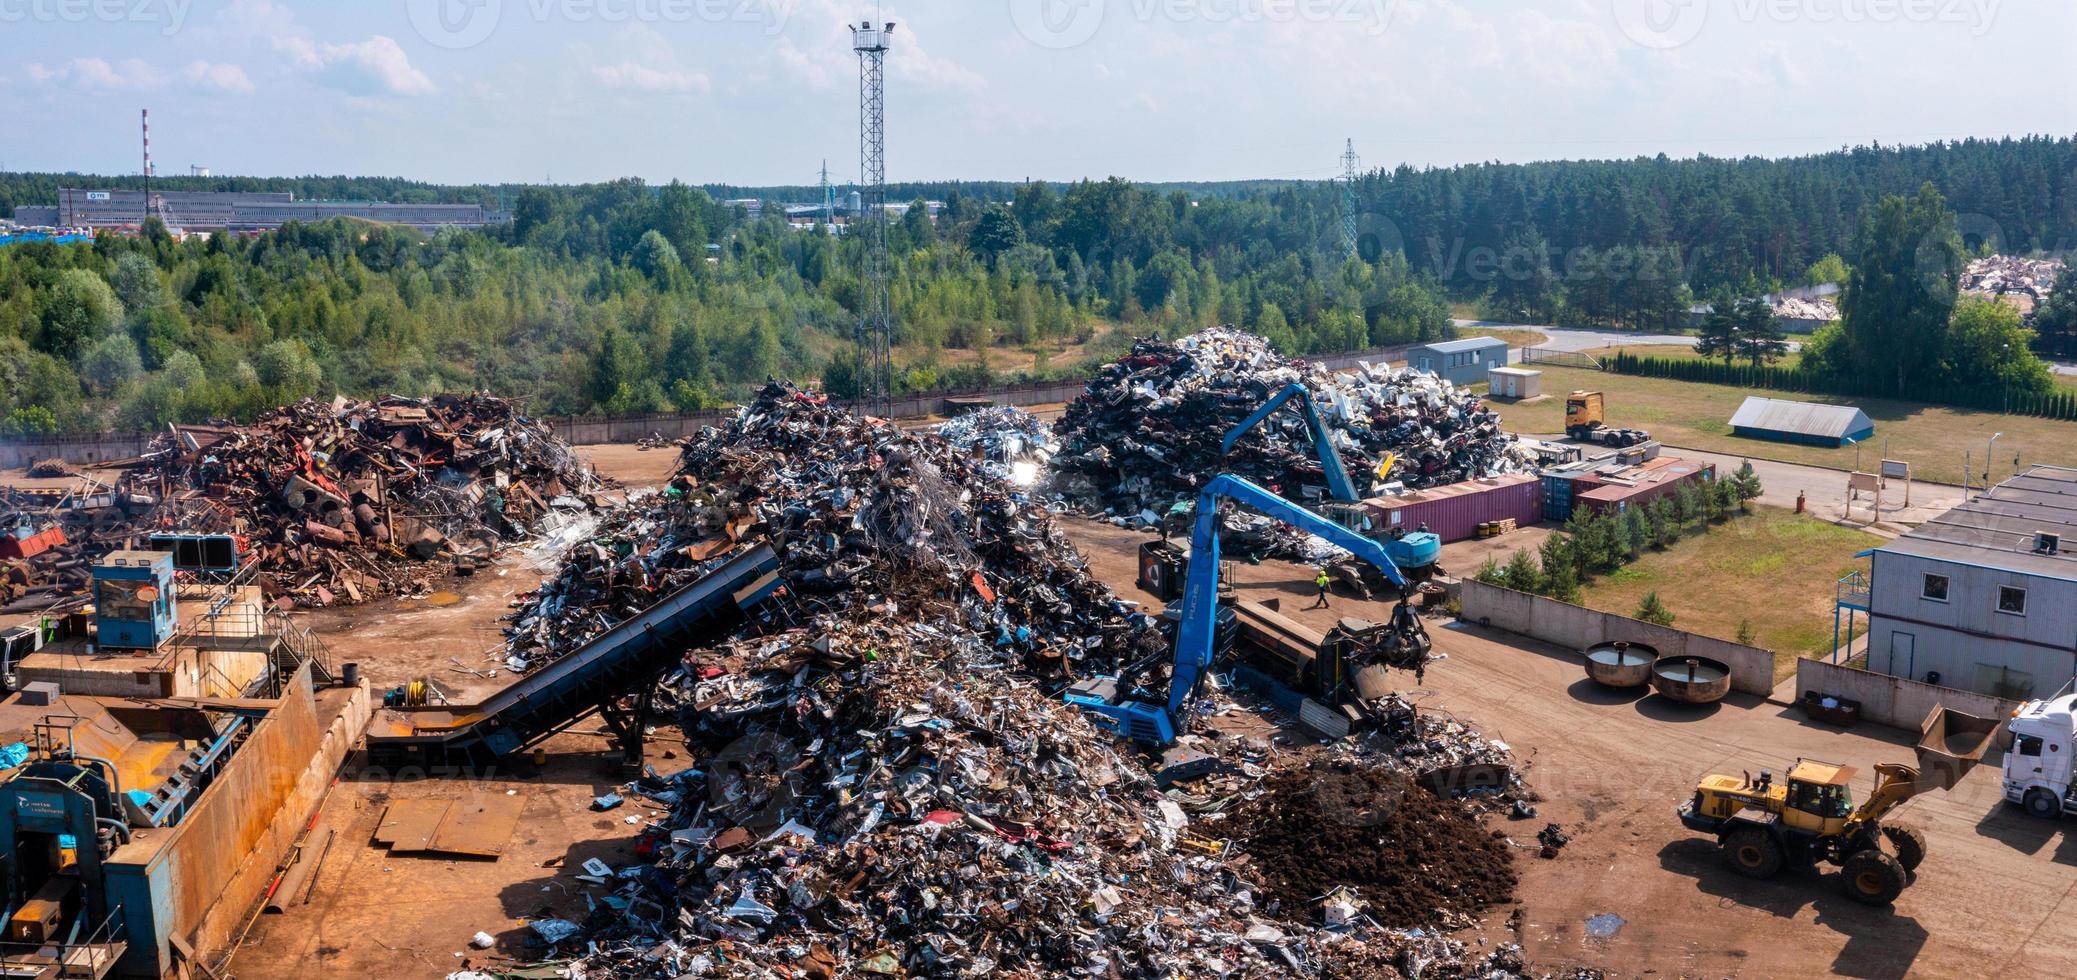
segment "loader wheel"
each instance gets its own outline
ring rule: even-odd
[[[1879,850],[1863,850],[1849,857],[1842,867],[1842,876],[1847,896],[1868,905],[1885,906],[1892,904],[1905,888],[1908,880],[1908,873],[1898,859]]]
[[[1914,871],[1921,864],[1927,853],[1926,839],[1922,832],[1912,828],[1892,826],[1885,826],[1881,830],[1894,851],[1897,860],[1907,872]]]
[[[1733,871],[1748,878],[1759,879],[1772,878],[1781,871],[1785,858],[1781,844],[1771,835],[1762,829],[1750,827],[1731,832],[1722,840],[1721,849],[1724,862]]]

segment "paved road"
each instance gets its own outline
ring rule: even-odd
[[[1653,334],[1562,328],[1536,325],[1457,319],[1452,322],[1459,327],[1478,327],[1494,329],[1531,330],[1543,333],[1551,339],[1541,347],[1552,350],[1575,352],[1622,346],[1668,345],[1692,345],[1698,341],[1696,337],[1684,335]],[[2077,377],[2077,362],[2048,360],[2047,364],[2052,372],[2059,375]],[[1520,352],[1518,348],[1510,352],[1510,362],[1520,363]],[[1790,351],[1801,350],[1801,342],[1793,341],[1789,344]]]

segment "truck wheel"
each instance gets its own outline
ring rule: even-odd
[[[2052,793],[2040,789],[2033,789],[2028,792],[2025,798],[2024,806],[2027,813],[2037,818],[2052,819],[2060,816],[2062,809]]]
[[[1755,879],[1772,878],[1781,871],[1785,858],[1781,844],[1769,833],[1757,827],[1748,827],[1731,832],[1721,841],[1721,853],[1726,866],[1740,875]]]
[[[1879,850],[1863,850],[1848,858],[1843,866],[1841,875],[1847,896],[1868,905],[1885,906],[1892,904],[1905,888],[1908,881],[1908,873],[1898,859]]]
[[[1927,852],[1926,838],[1922,832],[1912,828],[1892,826],[1883,826],[1883,833],[1894,851],[1897,860],[1907,872],[1914,871],[1922,862]]]

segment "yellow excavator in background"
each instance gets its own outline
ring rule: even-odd
[[[1821,860],[1841,867],[1846,895],[1870,905],[1889,905],[1901,894],[1926,854],[1926,839],[1917,830],[1882,824],[1883,818],[1916,795],[1934,789],[1951,790],[1995,742],[2003,722],[1936,707],[1922,723],[1917,767],[1892,763],[1876,764],[1874,793],[1856,808],[1849,788],[1855,768],[1799,759],[1780,782],[1768,771],[1756,778],[1713,774],[1701,780],[1693,798],[1678,809],[1680,821],[1690,829],[1717,836],[1725,864],[1738,874],[1757,879],[1772,878],[1787,866],[1811,867]]]

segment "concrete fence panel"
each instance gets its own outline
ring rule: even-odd
[[[1648,644],[1664,656],[1699,656],[1724,662],[1730,669],[1734,689],[1763,698],[1773,693],[1774,656],[1770,651],[1619,616],[1471,580],[1462,582],[1459,598],[1462,619],[1579,652],[1602,642],[1626,642]]]
[[[1805,659],[1798,662],[1796,689],[1799,701],[1809,692],[1860,702],[1861,718],[1908,731],[1916,731],[1936,706],[1994,720],[2009,717],[2020,703],[1973,692],[1927,684],[1900,677],[1822,661]],[[2009,735],[2001,737],[1999,749],[2009,745]]]

